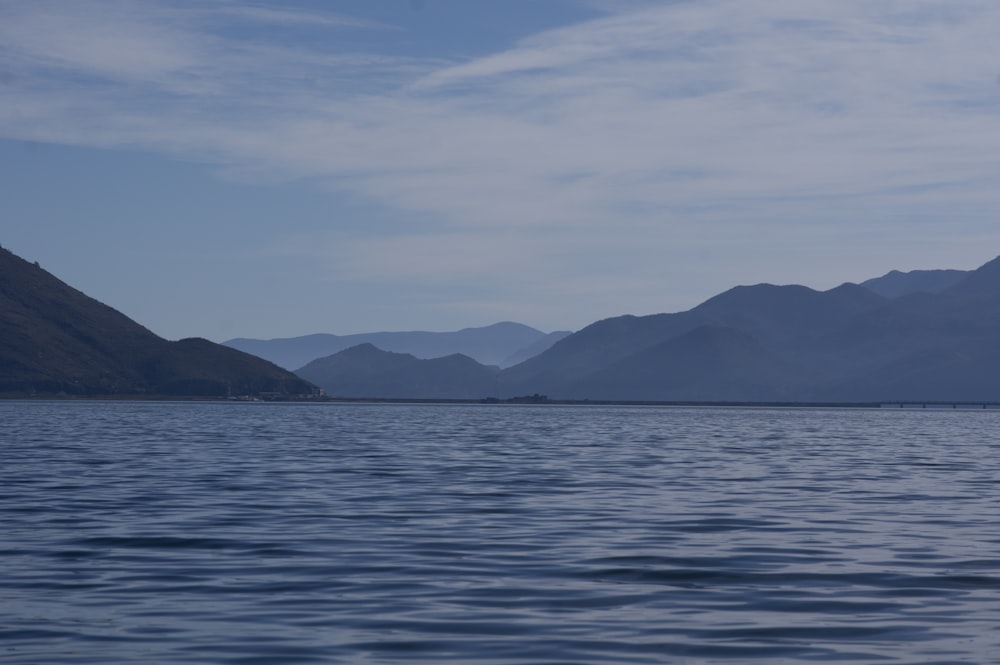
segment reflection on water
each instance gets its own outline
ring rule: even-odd
[[[16,663],[396,663],[615,663],[988,662],[1000,652],[1000,443],[1000,413],[993,411],[808,410],[617,407],[7,402],[0,409],[0,659]]]

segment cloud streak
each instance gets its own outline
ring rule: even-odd
[[[889,238],[928,218],[950,219],[968,237],[995,242],[1000,116],[1000,5],[978,0],[888,2],[796,0],[712,0],[653,5],[628,3],[610,16],[526,37],[505,51],[467,61],[391,56],[373,46],[366,50],[337,48],[335,36],[347,31],[393,31],[391,27],[332,14],[211,3],[91,2],[0,3],[0,55],[10,64],[9,83],[0,87],[0,134],[12,138],[112,148],[125,146],[212,161],[231,172],[258,179],[307,177],[389,209],[414,227],[406,235],[386,236],[376,225],[357,235],[338,233],[339,270],[358,279],[503,279],[511,267],[502,260],[477,260],[498,237],[507,252],[547,266],[539,278],[569,283],[586,271],[651,289],[698,264],[708,238],[717,264],[748,260],[745,274],[781,275],[763,230],[780,236],[788,251],[823,252],[838,234],[865,260],[860,238]],[[310,32],[299,44],[255,39],[217,25],[220,15]],[[624,259],[594,266],[610,234]],[[790,260],[788,274],[803,262]]]

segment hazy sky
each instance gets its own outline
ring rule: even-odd
[[[605,316],[684,310],[736,284],[799,283],[822,289],[900,269],[976,267],[1000,253],[1000,4],[994,0],[308,0],[236,2],[221,0],[0,0],[0,243],[166,337],[270,337],[379,330],[449,330],[513,319],[545,330],[576,329]]]

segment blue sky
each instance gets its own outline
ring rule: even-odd
[[[382,330],[449,330],[513,319],[545,330],[576,329],[606,316],[685,310],[736,284],[799,283],[822,289],[900,269],[976,267],[1000,253],[1000,4],[989,0],[350,0],[265,2],[114,0],[0,0],[0,243],[166,337],[269,337]]]

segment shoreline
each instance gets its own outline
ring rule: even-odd
[[[265,397],[246,396],[234,397],[212,396],[140,395],[91,395],[25,394],[8,393],[0,395],[0,401],[106,402],[110,401],[131,402],[182,402],[249,403],[328,404],[413,404],[523,406],[613,406],[750,408],[890,409],[895,410],[1000,410],[1000,402],[963,400],[948,401],[936,400],[921,401],[901,400],[842,402],[798,401],[712,401],[690,400],[572,400],[552,399],[538,395],[501,399],[497,398],[463,399],[348,397],[269,396]]]

